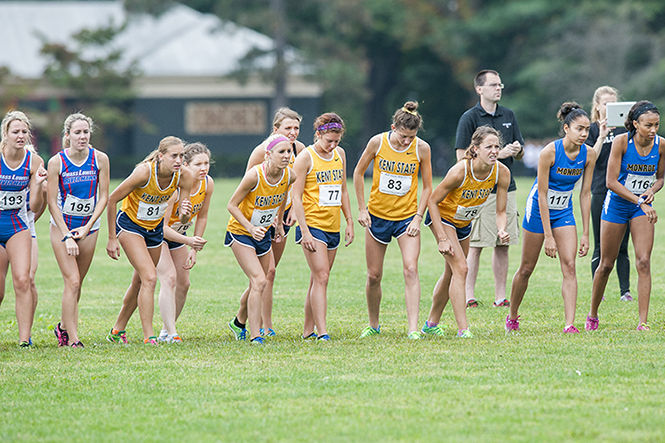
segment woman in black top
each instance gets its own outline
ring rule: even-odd
[[[591,215],[594,240],[594,249],[591,264],[592,278],[600,262],[600,219],[604,201],[607,193],[606,178],[607,163],[612,143],[615,137],[628,131],[622,127],[608,127],[606,123],[606,103],[611,102],[617,102],[618,92],[615,88],[608,86],[601,86],[596,89],[593,95],[591,117],[591,126],[586,144],[593,147],[597,154],[597,158],[591,186]],[[621,243],[616,263],[616,268],[619,281],[621,301],[633,301],[630,292],[630,266],[628,254],[628,242],[630,230],[628,228]]]

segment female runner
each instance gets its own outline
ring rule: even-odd
[[[367,268],[366,294],[369,318],[369,324],[361,333],[360,338],[380,334],[379,313],[382,294],[381,282],[386,248],[394,236],[397,240],[402,254],[409,339],[422,338],[418,329],[418,318],[420,299],[420,284],[418,274],[418,259],[420,251],[420,227],[432,189],[431,153],[429,144],[418,138],[417,133],[422,126],[422,119],[417,110],[418,104],[410,100],[394,113],[391,131],[376,135],[370,139],[354,171],[354,183],[359,209],[358,223],[366,228],[365,245]],[[364,185],[364,174],[373,160],[372,186],[369,201],[365,206]],[[424,188],[418,203],[418,174],[420,168]]]
[[[597,153],[584,144],[589,132],[590,122],[586,113],[576,102],[565,102],[556,115],[563,125],[564,137],[548,144],[540,153],[537,176],[528,198],[523,223],[524,234],[521,263],[512,281],[510,312],[506,319],[505,327],[507,332],[519,330],[518,311],[528,285],[528,281],[536,265],[544,242],[545,252],[548,257],[556,258],[558,251],[563,278],[562,286],[565,320],[564,333],[580,333],[574,324],[577,295],[577,283],[575,261],[575,253],[582,257],[588,253],[589,242],[590,188]],[[580,197],[583,230],[578,249],[577,245],[577,230],[573,212],[572,197],[574,186],[582,178]]]
[[[650,260],[654,242],[654,226],[657,220],[657,213],[651,206],[655,195],[663,186],[665,171],[665,144],[662,137],[657,135],[660,118],[659,110],[649,101],[638,101],[629,111],[625,125],[628,133],[617,136],[613,142],[607,166],[607,185],[609,189],[605,201],[601,218],[601,250],[600,262],[593,280],[591,305],[585,326],[587,330],[596,330],[598,326],[598,311],[610,272],[616,259],[627,225],[629,225],[635,253],[636,267],[638,274],[638,298],[639,320],[637,330],[650,330],[647,322],[651,288]]]
[[[163,325],[158,340],[170,343],[181,343],[182,339],[176,331],[175,324],[184,306],[190,284],[190,269],[196,264],[196,253],[201,250],[207,241],[202,237],[206,229],[208,217],[208,211],[214,187],[213,179],[208,176],[211,155],[209,150],[203,143],[192,143],[185,146],[183,158],[184,167],[191,169],[195,182],[189,197],[192,208],[190,220],[184,224],[180,222],[179,212],[173,208],[179,199],[179,193],[174,193],[170,200],[165,214],[168,224],[164,226],[164,241],[162,245],[160,258],[157,267],[157,275],[160,282],[159,304]],[[196,220],[194,228],[194,236],[190,237],[186,235],[195,216]]]
[[[11,268],[13,285],[16,299],[15,308],[19,333],[19,346],[24,347],[32,347],[31,332],[36,304],[36,300],[31,290],[30,275],[32,252],[32,242],[26,210],[27,192],[30,191],[30,207],[39,210],[44,204],[41,187],[47,175],[41,158],[25,147],[30,143],[30,121],[24,113],[19,111],[9,111],[0,124],[0,245],[5,249]]]
[[[291,142],[285,136],[277,134],[269,137],[265,146],[265,161],[247,172],[236,189],[227,206],[231,216],[227,226],[225,246],[230,246],[239,264],[249,279],[249,293],[247,301],[248,320],[252,343],[263,344],[265,339],[260,334],[262,303],[261,297],[267,283],[266,274],[274,262],[270,253],[272,240],[269,228],[275,223],[277,235],[280,239],[283,235],[282,218],[288,192],[295,178],[288,166],[291,158]],[[240,336],[236,335],[236,339],[241,340],[245,339],[245,328],[243,327]]]
[[[295,220],[294,214],[291,210],[291,196],[289,192],[287,199],[283,220],[284,240],[275,238],[274,228],[270,228],[273,237],[271,252],[274,258],[274,266],[269,269],[266,275],[267,281],[262,297],[262,325],[260,329],[260,334],[269,337],[276,335],[272,323],[273,289],[275,274],[275,268],[281,259],[286,243],[285,239]],[[302,117],[296,112],[288,108],[281,108],[276,111],[273,121],[273,134],[280,134],[288,138],[291,144],[292,150],[289,166],[293,167],[296,155],[304,149],[305,145],[297,140],[299,134]],[[229,322],[229,327],[236,337],[238,339],[245,329],[245,325],[247,318],[247,299],[249,292],[249,287],[241,296],[239,310],[235,318]],[[259,145],[254,149],[249,158],[246,172],[265,161],[265,142]]]
[[[354,237],[353,223],[346,181],[346,159],[344,150],[338,146],[344,131],[344,123],[336,113],[326,113],[319,116],[314,122],[315,134],[315,143],[304,150],[296,159],[294,167],[297,178],[293,188],[293,208],[299,226],[296,227],[296,243],[301,243],[304,254],[311,271],[310,282],[305,302],[305,314],[303,338],[317,338],[321,341],[330,341],[326,321],[328,279],[340,241],[340,206],[346,220],[345,245],[350,245]]]
[[[450,169],[442,181],[433,191],[428,203],[428,212],[424,223],[431,228],[437,242],[439,251],[445,258],[445,270],[434,287],[432,304],[428,318],[422,329],[422,334],[440,336],[445,334],[439,323],[443,310],[450,298],[458,329],[457,336],[461,338],[473,338],[467,321],[465,303],[465,283],[468,270],[466,256],[468,252],[472,222],[496,185],[496,214],[497,234],[502,244],[507,244],[511,238],[506,231],[507,217],[506,212],[507,192],[510,182],[510,170],[496,159],[502,145],[499,132],[488,126],[479,126],[472,135],[471,144],[462,159]],[[430,217],[430,213],[438,216],[440,223]]]
[[[100,223],[100,218],[106,206],[109,189],[109,161],[108,156],[89,145],[93,124],[92,119],[80,113],[68,115],[64,123],[63,150],[51,158],[48,163],[48,203],[51,216],[50,237],[53,250],[64,280],[61,321],[53,330],[60,346],[84,347],[78,336],[78,304],[80,299],[82,284],[93,259]]]
[[[134,170],[109,196],[107,214],[109,234],[106,253],[116,261],[120,255],[121,245],[134,269],[132,282],[125,295],[121,310],[114,326],[107,336],[107,340],[113,343],[127,343],[125,328],[133,312],[138,305],[144,337],[144,344],[158,344],[153,328],[154,294],[156,282],[156,266],[160,256],[163,237],[163,220],[169,199],[176,190],[180,191],[179,209],[180,223],[188,223],[192,208],[189,197],[194,180],[189,169],[181,169],[184,146],[182,140],[173,136],[167,136],[160,141],[158,148],[147,156]],[[117,203],[122,200],[122,206],[116,217]]]
[[[624,127],[608,127],[606,123],[606,103],[616,102],[618,98],[618,92],[615,88],[608,86],[600,86],[594,93],[592,103],[591,124],[586,144],[593,147],[597,155],[591,187],[591,216],[594,241],[594,246],[591,263],[592,279],[599,264],[600,258],[600,223],[602,208],[607,192],[606,180],[607,164],[613,140],[619,135],[628,132]],[[630,266],[628,252],[629,229],[625,233],[621,243],[616,262],[616,266],[619,283],[619,293],[621,301],[632,301],[630,290]]]

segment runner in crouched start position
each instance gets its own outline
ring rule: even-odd
[[[208,174],[210,166],[210,151],[203,143],[192,143],[185,146],[183,157],[183,165],[193,173],[194,184],[189,197],[192,208],[191,217],[187,223],[182,223],[176,205],[180,199],[179,191],[170,198],[165,217],[168,222],[164,227],[164,240],[160,257],[157,267],[157,275],[160,282],[159,304],[163,327],[158,337],[159,341],[170,343],[181,343],[182,339],[176,330],[175,324],[184,306],[190,285],[190,271],[196,262],[196,255],[205,245],[207,241],[203,237],[207,224],[209,207],[214,187],[213,179]],[[196,216],[194,235],[190,237],[186,234]]]
[[[442,181],[433,191],[428,203],[428,213],[424,223],[430,226],[437,241],[439,251],[445,258],[445,269],[434,288],[432,306],[427,320],[422,328],[422,333],[426,335],[441,336],[446,335],[439,324],[443,310],[450,298],[458,329],[457,336],[461,338],[473,338],[467,321],[465,302],[465,283],[468,270],[466,256],[468,252],[472,221],[478,213],[496,185],[496,220],[498,236],[502,244],[508,244],[510,237],[506,230],[507,218],[506,214],[507,192],[510,182],[510,171],[505,165],[497,161],[498,153],[502,146],[499,132],[488,126],[481,126],[473,133],[470,145],[462,159],[450,169]],[[436,219],[430,218],[432,213]]]
[[[228,223],[224,246],[230,246],[240,266],[249,279],[249,293],[247,301],[248,320],[250,333],[250,344],[264,344],[265,340],[260,333],[262,317],[262,297],[267,281],[266,275],[271,267],[274,269],[274,258],[270,253],[272,238],[270,227],[275,225],[275,236],[277,241],[282,241],[284,235],[282,223],[287,196],[295,177],[288,165],[291,158],[291,143],[287,137],[279,134],[269,136],[265,145],[265,161],[247,171],[227,205],[231,217]],[[237,340],[245,340],[247,332],[245,324],[239,323],[237,317],[228,324]]]
[[[64,123],[63,149],[48,161],[48,203],[51,216],[50,237],[53,250],[64,280],[61,321],[53,330],[60,346],[85,347],[78,336],[78,309],[83,281],[88,271],[94,256],[101,216],[106,207],[109,190],[109,160],[107,156],[90,145],[93,123],[91,118],[79,113],[68,115]]]
[[[596,152],[585,145],[591,123],[585,111],[576,102],[565,102],[556,115],[561,122],[565,136],[548,144],[540,153],[537,176],[528,197],[523,224],[524,231],[521,263],[514,276],[511,291],[510,313],[506,318],[505,328],[507,332],[517,331],[519,327],[519,318],[518,311],[527,288],[529,279],[534,270],[544,243],[545,253],[548,257],[556,258],[558,252],[563,279],[561,291],[564,302],[564,310],[565,322],[564,333],[580,333],[574,324],[577,294],[577,285],[575,255],[585,256],[589,249],[590,190],[596,157]],[[580,193],[580,206],[582,217],[582,236],[578,246],[577,228],[573,212],[572,196],[575,185],[581,177],[582,181]]]
[[[665,144],[658,134],[660,115],[655,105],[647,101],[638,101],[629,111],[625,124],[628,134],[619,135],[614,139],[607,165],[607,183],[608,191],[601,215],[601,236],[600,263],[594,276],[590,311],[585,326],[587,330],[596,330],[599,324],[598,311],[610,272],[616,259],[625,230],[629,225],[635,253],[635,259],[638,276],[638,298],[639,320],[637,330],[643,331],[650,330],[647,322],[651,288],[651,254],[654,243],[654,232],[657,215],[652,205],[655,194],[663,187],[665,172]]]
[[[296,159],[294,168],[297,178],[293,188],[293,207],[299,226],[296,227],[296,243],[300,243],[310,269],[310,281],[305,302],[305,315],[303,331],[303,339],[316,339],[321,342],[330,341],[326,320],[327,306],[327,290],[329,277],[340,241],[340,206],[347,223],[345,233],[345,246],[350,245],[354,238],[353,222],[346,182],[346,159],[344,150],[338,146],[344,132],[344,123],[336,113],[324,113],[314,121],[315,143],[303,151]]]
[[[420,339],[421,335],[418,329],[418,317],[421,291],[418,273],[418,259],[420,251],[420,227],[432,188],[431,153],[429,144],[417,137],[417,132],[422,126],[422,118],[417,111],[418,103],[409,101],[394,113],[390,132],[378,134],[371,138],[354,171],[354,183],[359,209],[358,223],[366,228],[365,249],[367,268],[366,294],[369,318],[369,325],[361,332],[361,338],[380,334],[379,315],[382,292],[381,284],[385,254],[389,243],[396,237],[402,256],[409,339]],[[372,184],[369,201],[365,206],[364,183],[364,174],[373,160]],[[420,170],[424,189],[418,202],[418,174]]]
[[[163,238],[163,222],[169,198],[178,190],[180,198],[178,205],[181,224],[189,221],[192,209],[189,197],[194,181],[191,172],[187,169],[181,169],[184,148],[182,140],[173,136],[167,136],[161,140],[157,149],[148,155],[120,185],[110,194],[107,213],[109,236],[107,247],[107,254],[116,261],[120,255],[121,245],[134,269],[132,281],[124,296],[123,305],[114,326],[107,336],[107,340],[113,343],[127,343],[125,327],[138,305],[145,344],[159,344],[152,325],[154,309],[154,294],[157,278],[156,266],[159,260]],[[122,206],[116,217],[117,203],[122,200]]]

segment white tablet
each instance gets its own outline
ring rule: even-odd
[[[610,102],[606,104],[607,127],[623,127],[627,116],[629,111],[636,102]]]

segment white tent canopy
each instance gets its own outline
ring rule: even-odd
[[[80,2],[72,1],[50,2],[17,1],[13,2],[0,2],[0,39],[3,43],[0,53],[0,65],[9,68],[12,74],[24,78],[40,78],[48,62],[40,53],[41,46],[40,33],[49,43],[61,43],[74,50],[72,35],[84,29],[95,29],[112,24],[120,25],[128,19],[128,25],[113,43],[114,47],[123,50],[122,65],[126,66],[134,60],[144,76],[151,77],[171,77],[224,76],[236,70],[242,57],[251,49],[270,50],[273,46],[272,39],[255,31],[221,20],[215,15],[200,13],[184,5],[176,5],[158,17],[145,14],[135,14],[128,17],[120,1],[102,1]],[[304,67],[294,66],[295,52],[289,51],[287,56],[292,72],[303,73]],[[258,65],[263,68],[271,66],[271,58],[265,56]]]

